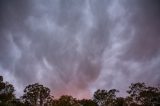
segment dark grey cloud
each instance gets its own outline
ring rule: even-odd
[[[123,94],[130,83],[139,81],[148,83],[154,85],[159,85],[160,81],[159,77],[160,53],[160,33],[159,29],[160,27],[160,23],[159,19],[160,15],[158,11],[160,10],[159,5],[160,7],[160,3],[158,0],[156,1],[144,1],[146,0],[138,1],[129,1],[125,0],[120,2],[114,1],[111,3],[111,7],[109,9],[110,16],[113,23],[113,29],[110,29],[111,33],[110,34],[111,47],[107,48],[105,52],[104,53],[104,65],[101,71],[102,74],[100,75],[98,79],[95,83],[97,86],[101,86],[101,88],[118,88],[122,91],[122,95]],[[112,41],[113,38],[113,43]],[[97,88],[96,86],[95,89]]]
[[[54,95],[58,96],[62,94],[71,94],[77,97],[90,97],[90,93],[99,88],[116,88],[122,90],[122,94],[131,82],[143,81],[152,84],[159,84],[160,79],[159,75],[160,57],[160,51],[159,47],[160,43],[160,21],[159,4],[158,0],[152,1],[147,0],[137,1],[139,0],[129,1],[125,0],[119,1],[104,0],[100,1],[92,0],[70,0],[66,1],[62,0],[32,1],[16,0],[12,1],[2,0],[0,4],[0,71],[5,78],[13,83],[16,87],[18,95],[22,93],[24,86],[35,82],[39,82],[51,88]]]

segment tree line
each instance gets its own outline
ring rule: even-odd
[[[155,87],[146,85],[145,83],[132,83],[127,90],[128,96],[124,97],[119,97],[116,95],[119,91],[116,89],[105,90],[103,89],[98,89],[98,90],[94,92],[92,99],[85,99],[79,100],[71,96],[67,95],[63,95],[58,99],[54,98],[50,93],[51,92],[49,88],[42,85],[38,83],[33,84],[26,86],[26,88],[24,90],[24,94],[19,98],[18,99],[15,95],[15,90],[13,85],[3,80],[3,76],[0,76],[0,106],[160,106],[160,87]]]

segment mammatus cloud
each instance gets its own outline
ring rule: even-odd
[[[160,84],[160,54],[160,34],[159,27],[160,29],[160,9],[158,0],[153,1],[145,0],[140,1],[136,0],[132,1],[122,0],[123,1],[109,0],[98,1],[94,0],[71,0],[65,1],[61,0],[33,1],[16,0],[12,1],[1,1],[0,6],[0,15],[1,13],[0,22],[0,71],[7,81],[11,81],[15,86],[17,90],[17,95],[21,95],[23,90],[26,85],[37,82],[41,83],[49,87],[53,91],[53,95],[58,96],[65,94],[69,94],[79,98],[86,97],[90,97],[94,90],[101,88],[105,89],[114,88],[119,89],[123,95],[126,89],[131,82],[143,81],[154,85]]]

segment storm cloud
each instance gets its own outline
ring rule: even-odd
[[[120,90],[124,94],[126,89],[131,82],[135,82],[142,81],[154,85],[160,84],[160,15],[160,2],[157,0],[153,1],[149,0],[134,0],[130,1],[126,0],[100,0],[102,1],[94,0],[38,0],[40,1],[34,0],[1,0],[0,3],[0,74],[2,74],[6,80],[12,82],[15,86],[17,95],[21,95],[23,90],[26,85],[37,82],[41,83],[49,87],[53,91],[53,95],[57,97],[63,94],[68,94],[78,98],[87,97],[91,97],[91,95],[97,88],[106,89],[115,88]]]

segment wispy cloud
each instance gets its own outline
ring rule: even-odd
[[[92,92],[96,89],[101,88],[107,89],[112,88],[116,88],[122,90],[122,95],[131,82],[143,81],[152,84],[159,84],[160,80],[160,47],[159,49],[160,41],[160,21],[159,4],[158,0],[153,1],[145,0],[137,1],[139,0],[130,1],[124,0],[118,1],[104,0],[100,1],[92,0],[70,0],[66,1],[60,0],[35,1],[15,0],[13,1],[1,1],[0,4],[1,9],[0,10],[1,17],[0,18],[0,72],[4,75],[6,79],[12,82],[16,85],[17,92],[18,95],[22,94],[18,88],[24,89],[25,85],[37,82],[44,84],[52,89],[53,95],[58,96],[65,93],[70,94],[76,97],[90,97]]]

